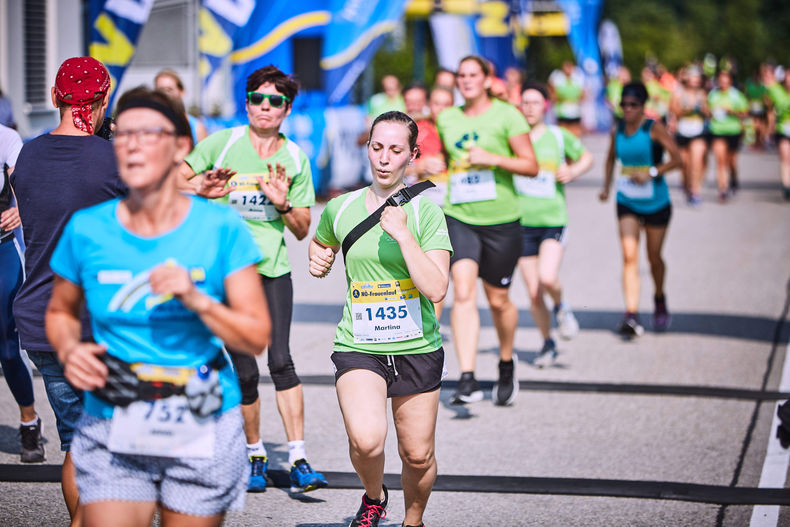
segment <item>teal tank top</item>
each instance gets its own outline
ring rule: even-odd
[[[618,178],[616,201],[640,214],[652,214],[664,208],[670,204],[669,190],[664,177],[660,176],[653,178],[643,185],[638,185],[631,182],[627,175],[637,170],[646,172],[650,167],[660,164],[663,154],[663,149],[659,143],[652,141],[650,133],[655,120],[646,119],[637,131],[630,136],[625,133],[625,123],[621,121],[618,125],[615,140],[615,154],[621,165],[621,174]]]

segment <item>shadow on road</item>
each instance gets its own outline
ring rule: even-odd
[[[16,428],[6,425],[0,425],[0,452],[8,454],[20,454],[20,441],[18,428]]]
[[[765,342],[772,342],[776,325],[776,319],[767,317],[713,313],[673,312],[672,317],[672,324],[668,332],[722,337]],[[343,305],[313,304],[298,303],[294,305],[294,323],[324,323],[336,325],[342,317]],[[601,330],[614,332],[623,315],[622,311],[596,310],[582,310],[574,310],[582,330]],[[519,328],[536,328],[528,310],[519,310]],[[480,318],[482,327],[494,327],[489,309],[480,309]],[[651,329],[652,312],[642,312],[641,316],[647,330]],[[446,308],[440,322],[449,328],[449,308]],[[784,324],[782,339],[786,340],[790,334],[790,324]],[[532,352],[523,352],[519,359],[530,361]]]

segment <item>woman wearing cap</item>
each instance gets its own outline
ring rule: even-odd
[[[684,188],[687,194],[688,203],[695,206],[701,204],[700,193],[704,177],[705,159],[707,147],[705,136],[705,121],[709,115],[706,92],[703,86],[701,70],[695,65],[690,65],[685,70],[679,88],[674,92],[670,101],[670,110],[677,120],[676,142],[679,148],[683,164],[682,168]]]
[[[268,313],[254,267],[261,255],[236,212],[179,193],[177,168],[190,149],[189,127],[181,105],[163,93],[140,88],[125,94],[119,101],[114,145],[122,179],[129,188],[128,195],[76,212],[67,225],[49,264],[57,276],[46,317],[46,332],[71,384],[85,392],[85,410],[78,424],[72,447],[85,526],[114,525],[122,517],[126,525],[149,525],[159,505],[163,525],[219,526],[226,510],[243,500],[246,484],[243,434],[238,383],[222,352],[222,343],[255,355],[266,347],[270,330]],[[95,342],[81,340],[79,310],[84,300],[90,313]],[[214,228],[206,230],[203,222],[210,221]]]
[[[621,168],[617,183],[617,210],[619,233],[623,256],[623,283],[626,312],[617,330],[625,337],[632,338],[640,335],[645,331],[638,318],[640,287],[638,262],[639,238],[641,230],[645,231],[648,257],[654,285],[655,312],[653,321],[655,331],[663,331],[668,328],[670,320],[664,292],[665,265],[661,253],[671,214],[671,205],[668,188],[664,175],[669,171],[680,166],[680,158],[676,145],[661,122],[645,118],[644,108],[649,95],[643,83],[633,82],[623,86],[621,101],[624,117],[611,132],[611,141],[606,163],[605,181],[599,197],[602,202],[608,199],[616,161],[620,162]],[[662,162],[663,150],[667,151],[670,157],[666,164]]]

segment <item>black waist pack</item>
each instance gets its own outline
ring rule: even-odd
[[[225,365],[224,353],[220,353],[211,363],[197,367],[171,367],[140,363],[128,363],[108,353],[98,356],[108,369],[108,375],[104,387],[94,390],[93,394],[105,401],[116,406],[125,407],[136,401],[153,401],[177,395],[185,395],[191,411],[199,417],[206,417],[217,411],[222,406],[222,390],[219,380],[218,370]]]

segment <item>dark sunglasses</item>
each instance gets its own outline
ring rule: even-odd
[[[269,99],[269,104],[274,108],[280,108],[291,100],[286,96],[278,94],[265,94],[253,91],[247,92],[247,99],[250,104],[255,105],[261,105],[265,99]]]
[[[620,104],[621,108],[637,108],[642,106],[642,104],[635,102],[621,102]]]

